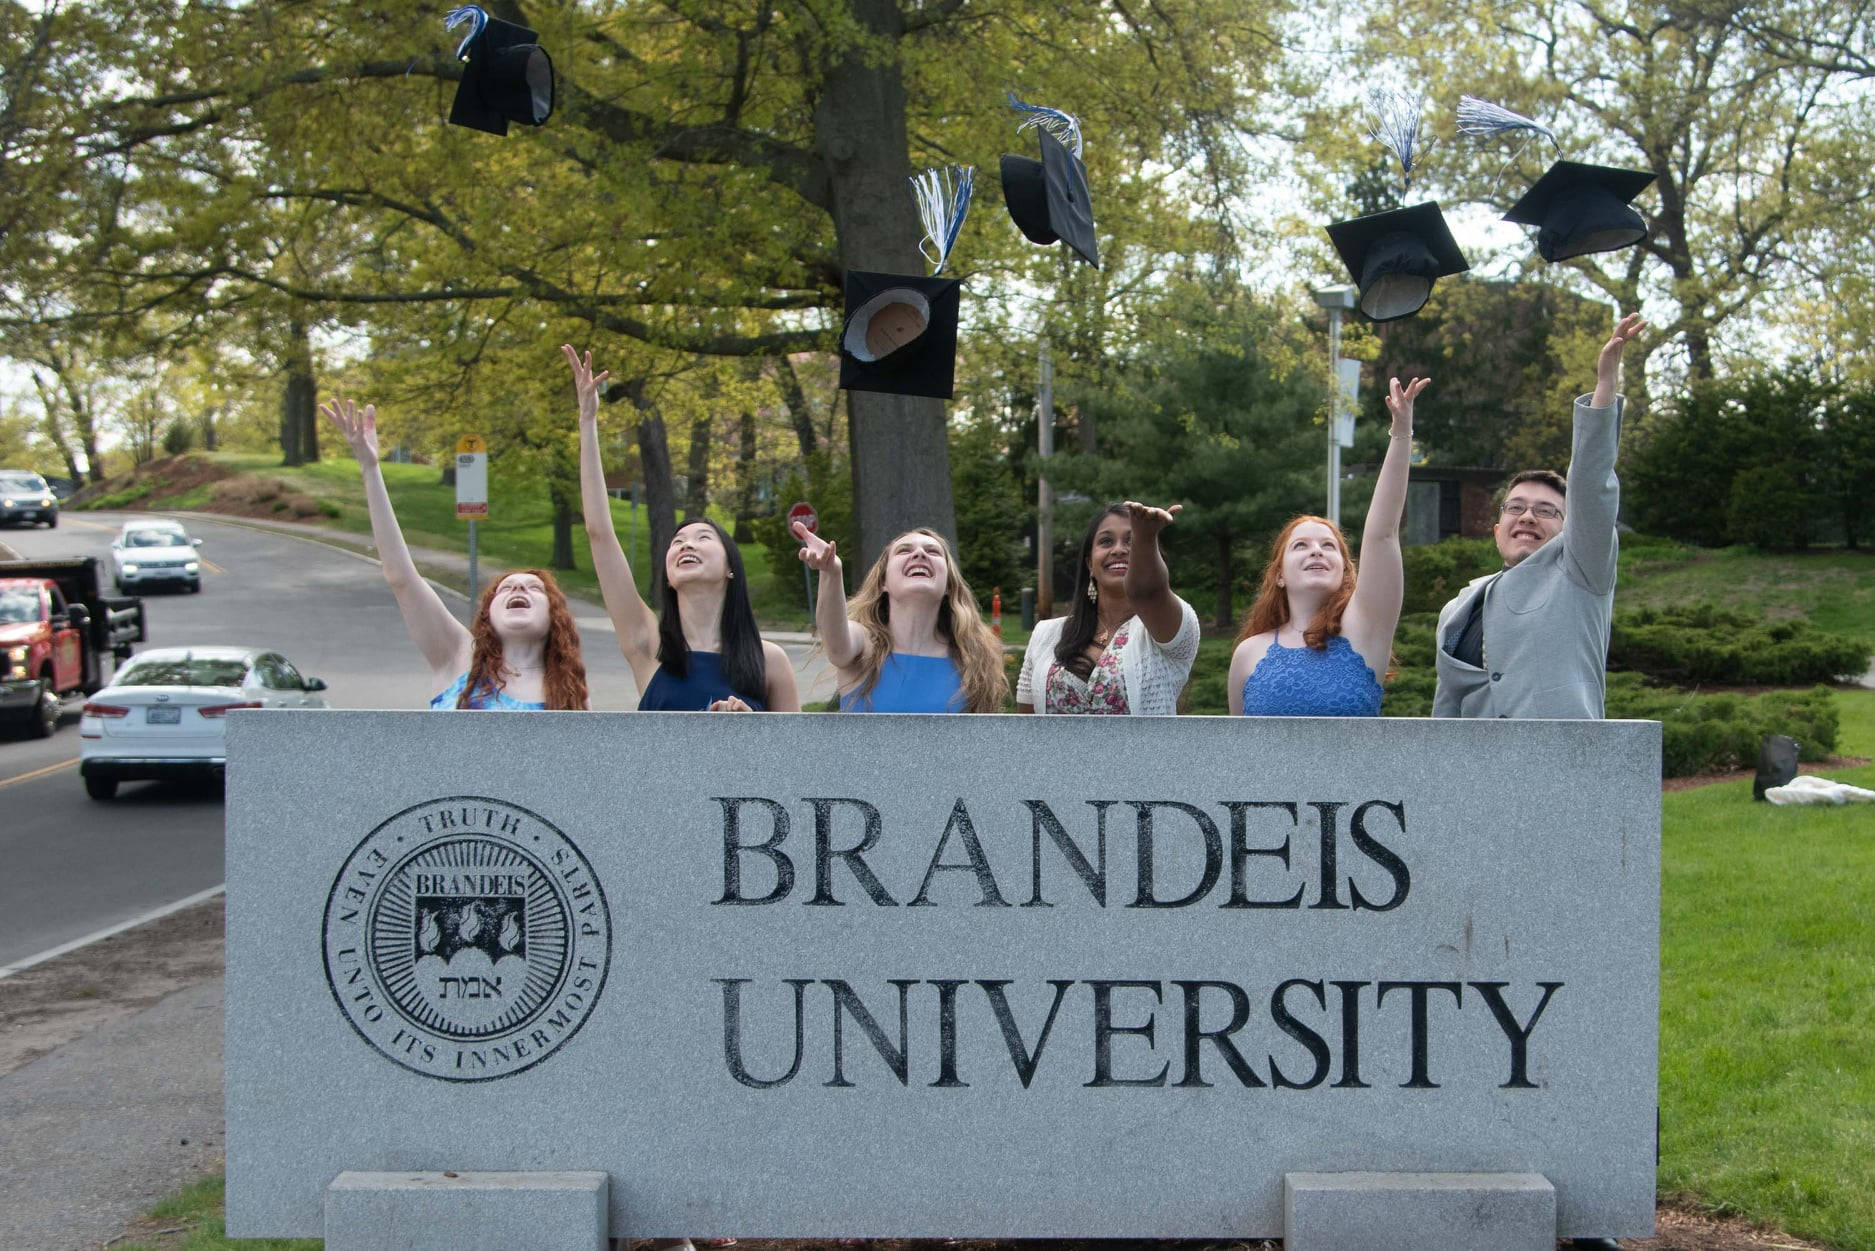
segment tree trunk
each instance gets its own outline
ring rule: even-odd
[[[705,519],[709,501],[709,475],[712,427],[712,419],[706,415],[693,420],[690,433],[690,442],[688,455],[686,496],[684,510],[686,523]]]
[[[1217,558],[1216,563],[1218,572],[1216,628],[1227,631],[1236,623],[1233,603],[1232,536],[1220,533],[1217,537]]]
[[[69,476],[75,487],[83,485],[84,478],[79,469],[76,457],[64,433],[63,426],[59,419],[57,394],[35,369],[31,375],[45,411],[43,430],[46,436],[52,443],[67,467]]]
[[[791,359],[784,355],[778,358],[778,379],[804,464],[816,451],[818,443],[811,410]]]
[[[576,514],[573,500],[566,497],[558,486],[550,489],[553,508],[552,525],[551,568],[558,570],[572,570],[576,568],[573,543],[573,533]]]
[[[906,189],[911,171],[906,126],[906,93],[898,63],[875,54],[872,40],[855,40],[828,73],[814,116],[814,147],[829,169],[833,220],[844,267],[913,275],[925,273],[918,245],[923,233],[914,202]],[[927,525],[955,541],[955,518],[949,474],[945,405],[942,400],[853,391],[848,394],[855,534],[849,538],[858,568],[865,569],[889,540],[908,529]],[[849,10],[857,24],[878,36],[878,47],[898,46],[905,24],[898,0],[850,0]]]
[[[80,447],[88,466],[90,479],[93,484],[102,483],[105,478],[94,416],[86,390],[70,372],[63,374],[67,397]]]
[[[649,538],[650,600],[654,605],[660,602],[664,576],[664,554],[675,532],[675,494],[665,425],[646,391],[644,379],[632,379],[625,390],[639,415],[637,432]]]
[[[289,321],[289,336],[285,352],[286,378],[281,411],[280,442],[284,466],[296,466],[317,461],[319,457],[316,427],[316,381],[313,371],[309,326],[297,318]]]
[[[745,408],[738,415],[737,500],[733,537],[738,544],[752,541],[753,535],[750,526],[756,507],[756,473],[757,435],[755,414],[752,409]]]
[[[204,451],[211,452],[218,450],[219,443],[218,438],[217,410],[213,407],[204,410],[199,422],[201,431]]]
[[[1084,400],[1076,406],[1076,419],[1078,450],[1082,455],[1091,456],[1096,455],[1096,428],[1093,408],[1091,402]]]

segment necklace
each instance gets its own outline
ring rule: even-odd
[[[1095,645],[1105,648],[1118,628],[1118,624],[1098,629],[1092,638]]]

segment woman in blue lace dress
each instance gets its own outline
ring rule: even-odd
[[[1382,702],[1380,675],[1387,672],[1403,598],[1404,580],[1399,531],[1406,496],[1414,401],[1431,380],[1416,378],[1403,387],[1397,378],[1391,380],[1386,402],[1391,416],[1390,440],[1363,531],[1362,566],[1359,575],[1339,528],[1322,517],[1302,516],[1289,521],[1273,545],[1256,600],[1246,618],[1233,653],[1227,692],[1232,715],[1377,716]]]
[[[431,709],[584,710],[589,699],[577,628],[565,598],[548,570],[518,569],[492,582],[483,592],[467,627],[457,620],[418,571],[401,534],[379,465],[375,406],[337,398],[320,407],[351,446],[360,467],[374,539],[384,574],[398,603],[411,638],[432,669]]]

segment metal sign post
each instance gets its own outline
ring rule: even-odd
[[[1340,473],[1341,421],[1343,394],[1339,368],[1342,313],[1357,308],[1358,292],[1351,286],[1339,286],[1315,290],[1311,294],[1317,304],[1327,310],[1329,319],[1329,361],[1334,375],[1331,379],[1327,447],[1326,517],[1338,526],[1340,522]]]
[[[817,535],[818,519],[817,511],[805,500],[793,505],[787,515],[790,533],[795,522],[800,522],[809,533]],[[804,562],[803,567],[804,580],[811,630],[816,608],[816,587],[812,572]]]
[[[459,438],[456,450],[456,517],[467,522],[468,593],[472,604],[479,594],[477,522],[488,517],[487,457],[485,440],[478,435],[464,435]]]

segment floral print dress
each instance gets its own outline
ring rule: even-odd
[[[1120,659],[1134,621],[1130,620],[1118,629],[1084,682],[1058,662],[1050,663],[1044,690],[1047,712],[1053,714],[1083,714],[1126,715],[1129,710]]]

